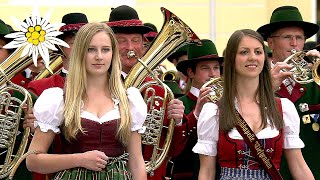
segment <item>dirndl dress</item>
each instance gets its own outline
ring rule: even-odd
[[[119,105],[118,107],[119,101],[117,99],[113,99],[114,103],[114,109],[108,112],[103,117],[99,118],[86,111],[81,110],[81,125],[84,131],[83,133],[78,133],[76,138],[70,141],[67,141],[63,134],[60,134],[61,144],[61,154],[83,153],[88,151],[97,150],[105,153],[105,154],[109,159],[105,169],[102,171],[94,171],[79,167],[61,171],[54,174],[53,179],[66,180],[93,180],[97,179],[102,180],[128,180],[132,179],[132,175],[128,170],[128,154],[125,147],[117,138],[118,122],[120,118]],[[63,90],[60,88],[50,88],[43,92],[37,101],[34,107],[34,114],[37,120],[35,126],[39,126],[41,131],[46,132],[50,130],[56,133],[60,133],[60,127],[64,122],[63,113],[64,102],[63,95]],[[145,131],[144,121],[147,115],[147,108],[141,95],[138,89],[134,88],[128,88],[127,93],[129,101],[132,118],[131,131],[136,131],[141,134]]]
[[[62,171],[56,173],[53,179],[56,180],[62,180],[60,179],[67,180],[118,180],[128,180],[132,179],[131,173],[128,170],[127,165],[127,161],[128,153],[126,153],[116,158],[112,158],[103,171],[94,171],[83,168],[75,168]]]
[[[227,132],[219,131],[219,109],[217,105],[213,103],[206,103],[203,108],[199,116],[197,127],[198,127],[198,139],[197,144],[193,147],[193,152],[203,155],[216,156],[221,168],[219,179],[224,180],[238,180],[242,179],[251,180],[255,180],[259,179],[266,180],[272,179],[261,164],[255,157],[249,147],[244,141],[240,133],[234,128]],[[256,135],[268,155],[275,165],[276,169],[280,169],[280,163],[283,149],[299,148],[303,148],[304,144],[299,137],[299,122],[300,120],[297,112],[292,102],[285,98],[281,98],[281,110],[284,123],[284,127],[280,130],[271,127],[269,118],[268,121],[267,127],[258,132]],[[236,98],[235,100],[236,109],[238,109]]]

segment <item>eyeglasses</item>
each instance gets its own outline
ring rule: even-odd
[[[305,36],[301,35],[293,36],[295,35],[273,35],[275,36],[271,36],[271,38],[276,37],[278,37],[284,40],[289,42],[293,40],[294,37],[297,42],[305,42],[306,38]]]

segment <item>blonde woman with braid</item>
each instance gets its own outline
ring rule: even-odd
[[[107,25],[100,23],[89,23],[81,28],[76,35],[69,63],[69,72],[64,89],[58,88],[51,88],[44,91],[37,101],[34,107],[34,113],[37,127],[29,149],[37,153],[27,157],[27,166],[30,171],[46,174],[55,173],[54,179],[91,179],[146,179],[146,173],[145,166],[141,151],[141,140],[140,133],[144,132],[143,124],[147,114],[147,108],[138,89],[132,87],[125,90],[120,78],[121,67],[116,39],[112,31]],[[63,154],[46,154],[57,132],[62,134],[62,146]]]

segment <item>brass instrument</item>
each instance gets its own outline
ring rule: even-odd
[[[30,128],[27,127],[22,134],[19,130],[20,123],[23,117],[21,117],[23,111],[22,107],[27,103],[28,108],[32,108],[32,99],[30,93],[26,89],[11,82],[10,79],[32,64],[33,63],[32,58],[28,58],[28,56],[20,57],[25,46],[23,46],[18,48],[8,57],[0,64],[0,106],[1,110],[0,115],[0,145],[2,157],[5,156],[5,160],[0,162],[0,179],[4,178],[15,172],[16,168],[19,163],[19,158],[22,157],[25,152],[27,145],[30,132]],[[20,141],[16,141],[17,137],[22,139]],[[23,99],[16,98],[17,95]],[[20,146],[18,143],[15,142],[20,142]],[[18,150],[15,148],[19,147]]]
[[[179,75],[177,71],[173,70],[168,70],[170,71],[167,71],[163,73],[162,74],[160,79],[162,80],[160,81],[172,81],[179,82]]]
[[[0,86],[5,84],[7,81],[7,79],[11,79],[12,78],[24,69],[25,69],[33,63],[32,58],[26,58],[29,56],[20,57],[22,53],[22,52],[26,45],[18,48],[8,57],[0,64],[0,68],[3,72],[3,73],[0,77]],[[6,77],[4,75],[5,73]]]
[[[200,40],[194,32],[178,17],[168,10],[162,7],[161,10],[164,15],[165,20],[161,30],[156,38],[153,42],[148,50],[145,54],[141,59],[145,64],[145,65],[152,70],[162,62],[173,51],[181,47],[187,43],[194,43],[201,44]],[[127,77],[125,82],[125,86],[128,87],[132,86],[137,87],[142,83],[149,72],[145,70],[144,66],[138,63],[132,68]]]
[[[30,132],[30,127],[25,128],[23,133],[19,131],[20,122],[22,119],[21,115],[23,111],[22,108],[25,104],[30,108],[32,108],[32,100],[31,96],[27,90],[9,81],[9,80],[1,69],[2,76],[0,77],[7,81],[7,83],[2,85],[0,91],[0,146],[1,156],[0,175],[0,179],[7,177],[10,173],[15,172],[15,166],[18,162],[20,157],[24,154],[26,149]],[[12,92],[16,93],[20,93],[21,99],[14,96]],[[18,136],[22,138],[17,140]],[[19,146],[14,146],[19,143]]]
[[[139,85],[139,89],[143,96],[148,108],[148,114],[146,119],[144,123],[146,130],[144,134],[142,134],[142,139],[141,141],[143,145],[153,146],[152,153],[150,160],[145,158],[146,166],[146,171],[152,176],[155,169],[157,169],[165,159],[170,147],[171,142],[173,134],[174,125],[175,123],[173,119],[170,119],[168,126],[164,126],[165,113],[166,109],[166,104],[172,100],[174,96],[170,88],[161,81],[158,77],[156,73],[146,66],[146,65],[141,59],[137,57],[133,51],[128,51],[128,57],[132,57],[136,58],[140,62],[136,64],[141,64],[149,73],[153,77],[154,81],[149,81]],[[161,135],[163,131],[163,127],[167,129],[167,133],[163,148],[160,148]],[[163,90],[163,94],[157,94],[157,90],[159,91],[160,89]],[[131,86],[126,86],[124,87],[128,88]],[[124,81],[127,82],[127,79]]]
[[[222,97],[223,93],[223,81],[221,77],[217,78],[213,78],[204,84],[201,88],[210,87],[211,87],[211,92],[207,95],[210,101],[214,103],[215,103]]]
[[[306,51],[298,51],[298,53],[295,49],[291,50],[293,54],[283,61],[294,68],[289,71],[293,73],[291,78],[295,81],[301,84],[305,84],[313,82],[313,81],[319,85],[320,85],[320,76],[319,78],[320,69],[319,64],[320,66],[320,58],[318,57],[308,57],[313,65],[312,69],[311,70],[308,66],[308,61],[303,58],[306,56]],[[310,73],[312,73],[312,78],[309,77]]]
[[[62,55],[57,53],[52,53],[51,51],[50,56],[49,69],[46,69],[46,68],[39,72],[39,74],[33,79],[36,80],[42,79],[48,77],[53,74],[57,74],[60,73],[61,69],[62,69],[63,65]],[[52,73],[51,71],[52,69]]]
[[[156,67],[152,70],[152,74],[153,72],[155,76],[161,77],[164,72],[166,72],[166,71],[165,67],[164,67],[160,65]]]
[[[2,69],[3,73],[6,74],[6,78],[2,75],[1,77],[0,75],[0,86],[6,83],[8,81],[5,79],[11,79],[12,78],[23,70],[29,67],[33,62],[32,57],[28,57],[28,55],[24,56],[25,57],[20,57],[25,46],[23,46],[18,48],[8,57],[0,64],[0,69]],[[50,55],[50,64],[49,68],[53,68],[51,69],[45,69],[40,73],[38,74],[37,79],[44,78],[42,77],[46,77],[50,74],[47,73],[51,73],[51,70],[55,70],[60,67],[61,69],[62,63],[61,54],[51,52]]]
[[[24,158],[22,158],[25,152],[27,145],[30,132],[30,127],[28,127],[22,132],[19,131],[20,124],[23,119],[22,115],[23,111],[23,107],[27,103],[28,108],[32,108],[32,104],[33,104],[31,95],[26,89],[11,82],[10,79],[28,67],[33,63],[32,57],[27,56],[20,57],[25,46],[23,46],[18,48],[6,59],[0,64],[0,134],[0,149],[2,156],[5,156],[4,160],[0,162],[0,179],[4,178],[9,176],[9,179],[12,179],[16,170]],[[51,54],[50,59],[58,59],[62,55],[57,54]],[[46,70],[49,72],[52,70]],[[22,140],[16,140],[17,138]]]
[[[164,117],[166,110],[166,104],[174,97],[169,87],[162,83],[159,79],[153,72],[154,68],[158,66],[170,53],[187,43],[201,43],[200,39],[195,34],[190,28],[175,15],[168,10],[162,7],[161,10],[164,15],[165,20],[162,28],[148,50],[142,58],[136,57],[133,51],[128,51],[128,57],[138,58],[138,62],[131,70],[125,80],[125,87],[127,88],[132,86],[140,89],[145,95],[145,100],[148,106],[148,115],[146,121],[145,120],[146,131],[142,136],[142,144],[153,146],[152,156],[151,156],[150,160],[146,160],[146,171],[152,176],[154,170],[158,168],[167,156],[173,134],[174,124],[174,120],[170,118],[168,126],[163,126]],[[167,128],[166,137],[161,148],[160,143],[161,133],[163,132],[163,128]],[[155,86],[158,86],[164,88],[164,96],[156,95]],[[148,74],[153,74],[154,82],[152,81],[142,84]]]

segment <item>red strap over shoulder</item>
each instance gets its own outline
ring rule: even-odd
[[[283,117],[283,112],[282,108],[281,99],[277,97],[278,98],[275,98],[279,112],[280,112],[282,119]]]

